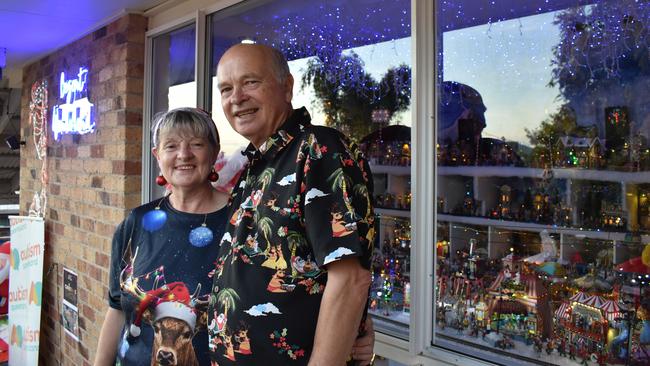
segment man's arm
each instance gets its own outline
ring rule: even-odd
[[[311,366],[327,366],[344,365],[351,351],[359,326],[368,295],[368,291],[371,281],[370,272],[361,266],[357,258],[346,258],[327,265],[328,278],[321,302],[313,349],[309,364]]]

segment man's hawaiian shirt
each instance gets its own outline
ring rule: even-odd
[[[371,176],[366,162],[356,148],[338,131],[330,128],[311,125],[309,113],[302,108],[294,111],[290,118],[257,150],[250,144],[246,151],[250,162],[235,186],[229,208],[229,222],[220,244],[220,251],[215,266],[209,325],[211,357],[220,365],[265,365],[307,364],[311,353],[322,295],[327,282],[326,264],[348,257],[358,257],[363,267],[369,268],[374,235]]]

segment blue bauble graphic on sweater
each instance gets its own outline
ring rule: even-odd
[[[146,231],[152,232],[160,229],[165,223],[167,219],[167,214],[162,210],[158,209],[154,209],[143,216],[143,226]]]
[[[213,240],[213,234],[211,230],[205,226],[201,226],[192,230],[189,235],[189,240],[191,244],[196,247],[204,247],[210,244]]]
[[[129,343],[127,339],[128,332],[125,331],[122,338],[121,339],[119,348],[118,353],[119,351],[119,356],[120,358],[124,358],[130,347]]]

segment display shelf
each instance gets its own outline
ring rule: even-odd
[[[411,215],[410,210],[386,209],[388,208],[375,208],[374,210],[376,214],[378,214],[382,216],[390,216],[394,217],[409,218],[410,220]]]
[[[371,303],[369,312],[376,320],[376,329],[403,339],[408,336],[410,297],[410,216],[410,181],[411,167],[407,165],[377,165],[371,163],[370,168],[373,174],[375,191],[376,206],[374,210],[377,217],[377,239],[375,249],[375,255],[372,268],[373,280],[371,287]]]
[[[408,326],[410,317],[408,312],[396,311],[392,311],[387,315],[381,313],[377,311],[372,311],[372,310],[368,312],[374,317],[389,321],[394,321]]]
[[[615,232],[592,230],[583,230],[567,227],[562,227],[554,225],[546,225],[526,222],[503,220],[498,220],[479,217],[464,216],[460,216],[444,214],[437,214],[437,220],[446,222],[504,228],[505,229],[514,229],[523,231],[538,232],[546,230],[550,233],[571,235],[596,239],[607,240],[621,240],[625,239],[626,234],[622,232]]]
[[[451,176],[456,175],[460,176],[483,177],[510,177],[531,178],[544,179],[544,169],[506,166],[437,166],[437,174],[441,176]],[[645,183],[650,182],[650,172],[646,171],[640,172],[630,172],[599,170],[568,168],[554,168],[550,170],[554,179],[584,180],[624,183]]]
[[[374,328],[381,333],[390,335],[391,336],[403,339],[408,340],[409,334],[409,328],[408,330],[409,323],[408,314],[401,315],[403,319],[397,320],[388,316],[383,315],[369,310],[369,316],[372,317],[374,324]]]
[[[377,165],[370,163],[370,169],[373,174],[385,174],[397,176],[410,176],[411,172],[411,166],[389,165]]]

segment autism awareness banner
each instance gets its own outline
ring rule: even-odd
[[[34,366],[38,364],[39,341],[42,298],[42,284],[44,253],[44,220],[39,217],[10,216],[11,250],[10,260],[9,311],[9,365]]]

